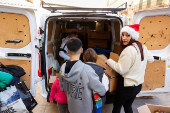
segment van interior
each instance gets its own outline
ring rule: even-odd
[[[102,19],[97,19],[91,18],[93,19],[85,18],[76,18],[78,19],[69,18],[63,19],[59,18],[50,19],[50,20],[48,24],[48,39],[47,53],[49,54],[53,54],[55,58],[59,63],[61,66],[61,59],[59,55],[59,51],[62,41],[62,39],[68,36],[69,34],[70,33],[74,31],[78,34],[78,38],[82,41],[84,51],[88,48],[92,48],[96,46],[97,46],[104,49],[108,49],[113,51],[116,53],[118,53],[120,38],[119,40],[120,34],[120,27],[121,25],[117,19],[108,19],[100,18]],[[115,39],[117,39],[115,41],[117,45],[112,46],[114,38]],[[56,50],[54,52],[54,46],[56,46]],[[111,24],[115,24],[114,25],[111,29]],[[107,57],[109,57],[109,54],[106,54]],[[114,29],[113,31],[112,33],[112,29]],[[82,58],[81,56],[81,60],[83,60]]]
[[[120,36],[120,29],[122,25],[119,19],[115,18],[105,18],[93,17],[85,18],[81,17],[71,18],[60,18],[54,17],[50,19],[49,20],[47,24],[48,28],[45,29],[48,30],[47,35],[47,61],[49,61],[46,66],[48,67],[48,72],[52,66],[50,62],[51,62],[51,58],[52,54],[54,57],[53,59],[57,60],[60,66],[62,65],[62,59],[59,55],[60,48],[62,41],[62,39],[67,37],[70,33],[74,31],[75,32],[78,34],[78,38],[82,41],[83,47],[83,51],[84,51],[89,48],[99,47],[100,48],[105,50],[109,50],[114,52],[118,54],[119,50]],[[106,53],[105,56],[109,58],[110,53]],[[83,61],[83,54],[81,54],[80,59],[81,60]],[[102,53],[98,53],[96,50],[97,54],[101,54]],[[48,80],[50,78],[47,78],[47,82]]]

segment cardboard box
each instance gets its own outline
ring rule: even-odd
[[[108,76],[113,77],[117,76],[117,73],[109,66],[104,62],[108,59],[107,58],[105,55],[98,55],[97,62],[95,63],[105,68],[106,69],[105,72]],[[110,54],[110,58],[117,62],[118,62],[119,56],[116,54],[112,52]]]
[[[54,83],[55,79],[56,81],[56,76],[50,76],[49,83]]]
[[[90,34],[90,38],[95,39],[110,39],[110,32],[108,31],[92,31]]]
[[[56,75],[56,74],[60,74],[58,73],[55,74],[55,76],[50,76],[49,83],[54,83],[54,81],[55,81],[57,76]]]
[[[112,59],[117,62],[118,62],[119,58],[119,55],[115,53],[111,52],[110,55],[110,59]]]
[[[117,86],[118,76],[112,77],[111,77],[106,74],[108,76],[109,80],[109,92],[112,92],[116,90]]]
[[[105,72],[109,79],[109,92],[111,92],[115,90],[117,86],[118,73],[116,72],[106,64],[105,63],[106,59],[107,61],[107,57],[104,55],[98,55],[97,62],[95,63],[105,68],[106,69]],[[116,54],[112,52],[110,54],[110,58],[117,62],[119,58],[120,57]]]
[[[137,108],[139,113],[153,113],[158,110],[163,111],[167,113],[170,113],[170,106],[166,106],[156,105],[147,104],[142,106],[138,108]]]
[[[88,47],[92,48],[97,45],[98,46],[102,48],[107,48],[107,40],[100,40],[92,39],[88,39]]]
[[[60,75],[58,74],[60,73],[56,73],[55,76],[53,76],[51,75],[49,80],[49,84],[48,82],[47,87],[52,87],[52,85],[56,79],[57,75],[56,77],[56,74]]]

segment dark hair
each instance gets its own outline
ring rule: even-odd
[[[82,43],[80,39],[76,38],[72,38],[68,40],[67,43],[67,47],[70,52],[77,52],[81,47],[82,49]]]
[[[144,59],[143,49],[142,44],[138,41],[135,40],[131,38],[130,43],[129,41],[128,45],[123,45],[123,42],[121,37],[120,46],[120,48],[119,57],[121,53],[127,46],[131,46],[133,44],[131,43],[136,43],[137,44],[141,54],[141,61],[145,60]]]
[[[69,37],[72,35],[76,36],[78,34],[74,31],[72,31],[69,35]]]
[[[84,62],[92,62],[96,63],[97,59],[97,54],[94,49],[90,48],[89,48],[84,52],[83,57]]]

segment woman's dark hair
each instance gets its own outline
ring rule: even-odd
[[[97,54],[94,49],[90,48],[89,48],[84,52],[83,57],[84,62],[92,62],[96,63],[97,59]]]
[[[128,45],[123,45],[123,42],[121,37],[120,46],[120,48],[119,57],[121,53],[127,46],[131,46],[133,44],[131,43],[136,43],[137,44],[141,54],[141,61],[145,60],[144,59],[143,49],[142,44],[138,41],[135,40],[131,38],[130,43],[129,41]]]

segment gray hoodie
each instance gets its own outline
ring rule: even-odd
[[[65,69],[66,63],[63,64],[60,70],[59,76],[59,80],[60,88],[61,90],[66,92],[68,104],[68,108],[70,113],[92,113],[93,105],[92,95],[92,91],[93,91],[97,92],[100,96],[104,96],[106,92],[104,85],[99,81],[99,77],[91,67],[85,64],[81,61],[79,59],[73,66],[68,74],[65,73]]]

